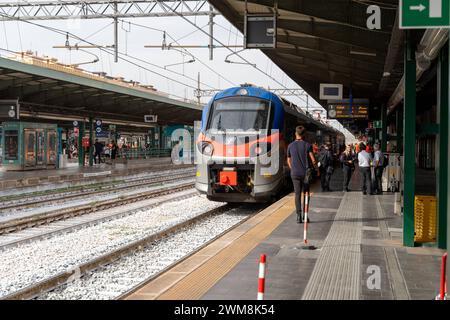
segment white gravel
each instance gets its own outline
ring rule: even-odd
[[[59,236],[23,245],[17,248],[10,248],[0,253],[0,296],[3,296],[59,273],[72,269],[76,266],[124,245],[159,231],[204,212],[223,205],[222,203],[208,201],[205,196],[196,196],[188,199],[166,203],[154,208],[139,211],[135,214],[119,219],[92,226]]]
[[[87,196],[74,199],[70,199],[55,201],[54,202],[50,201],[45,204],[42,204],[38,207],[34,207],[14,209],[8,209],[4,211],[0,211],[0,222],[4,222],[10,220],[12,215],[16,218],[26,217],[51,211],[70,208],[76,206],[84,205],[89,203],[109,200],[118,199],[121,197],[126,196],[135,195],[138,191],[139,193],[153,191],[163,188],[171,187],[171,186],[175,187],[181,184],[193,182],[194,178],[189,178],[187,179],[180,179],[175,181],[160,183],[148,186],[142,186],[138,188],[133,188],[111,191],[105,194],[86,195]]]
[[[69,300],[77,299],[90,300],[113,299],[121,295],[148,278],[186,256],[210,240],[224,232],[244,219],[254,210],[237,208],[212,217],[165,239],[156,242],[143,250],[134,253],[116,262],[97,270],[92,273],[81,278],[73,279],[66,285],[39,297],[39,299],[52,300],[60,299]]]

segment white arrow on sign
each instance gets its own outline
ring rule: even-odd
[[[419,11],[421,12],[425,10],[427,8],[422,4],[421,4],[417,6],[410,6],[410,10]]]

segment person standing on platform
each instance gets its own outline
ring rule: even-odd
[[[100,165],[101,161],[101,155],[103,151],[103,144],[98,141],[96,138],[94,146],[95,148],[95,155],[94,159],[96,164],[97,163],[97,159],[98,157],[98,162]]]
[[[309,192],[309,185],[312,179],[312,173],[313,167],[316,168],[316,160],[314,156],[312,146],[308,142],[304,141],[305,129],[303,126],[296,127],[295,136],[296,140],[289,144],[287,151],[287,160],[295,193],[295,201],[297,217],[297,223],[304,223],[304,211],[302,207],[302,192]]]
[[[360,143],[360,150],[361,150],[358,155],[358,159],[359,167],[362,178],[362,191],[365,196],[367,193],[367,184],[369,187],[369,193],[372,194],[372,185],[371,168],[372,156],[366,151],[366,147],[364,143]]]
[[[118,147],[115,141],[113,141],[111,147],[111,160],[115,160],[117,154],[118,148]]]
[[[343,188],[344,192],[348,192],[350,191],[348,187],[354,167],[354,162],[355,158],[353,153],[352,150],[352,144],[348,144],[345,150],[340,157],[340,161],[342,164],[343,171],[344,177]]]
[[[382,194],[382,178],[384,166],[384,155],[380,149],[380,145],[375,143],[374,148],[375,151],[374,156],[374,162],[375,178],[374,191],[378,194]]]
[[[332,174],[334,169],[333,164],[333,156],[331,152],[331,146],[328,142],[324,147],[319,156],[319,164],[321,180],[321,186],[322,192],[327,191],[331,191],[329,186],[331,177]]]

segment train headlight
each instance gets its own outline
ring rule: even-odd
[[[211,156],[213,153],[213,149],[214,149],[212,144],[208,142],[204,141],[202,141],[197,144],[199,151],[203,154],[207,156]]]
[[[241,88],[243,89],[239,89],[237,92],[238,95],[248,95],[248,93],[247,89]]]
[[[251,148],[250,153],[252,157],[259,156],[267,153],[271,151],[271,144],[269,143],[261,143],[257,144],[254,144]]]

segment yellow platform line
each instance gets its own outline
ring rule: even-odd
[[[203,295],[228,273],[262,241],[276,229],[294,210],[294,197],[290,195],[275,203],[230,232],[221,237],[186,260],[160,276],[126,299],[149,299],[172,300],[196,300],[201,299]],[[257,281],[258,271],[258,261],[255,261],[255,281]]]

